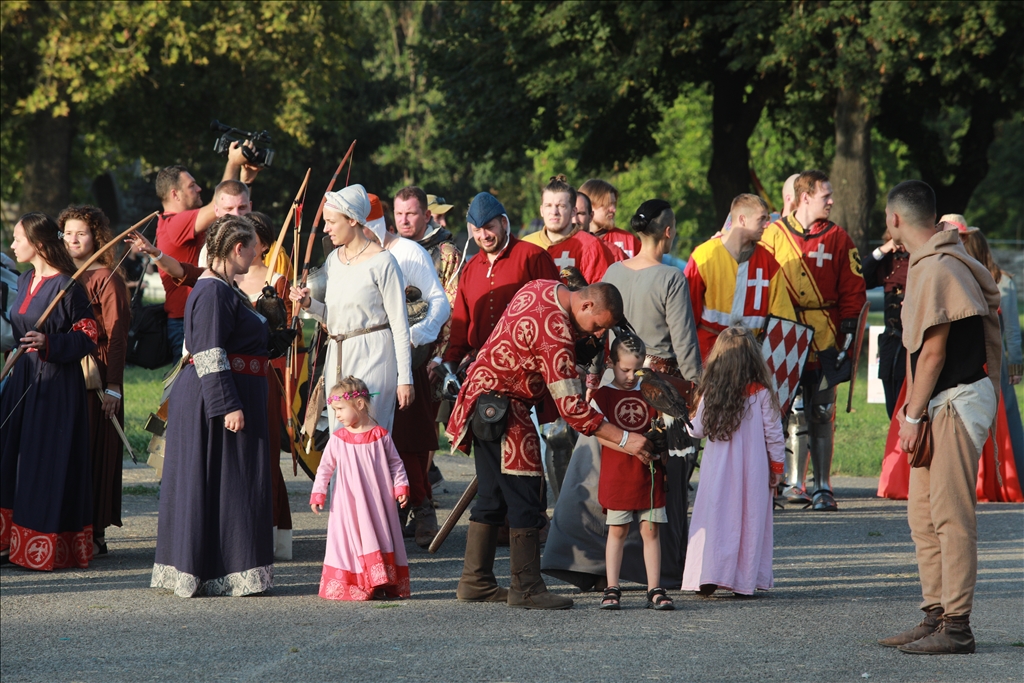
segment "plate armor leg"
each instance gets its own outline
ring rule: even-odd
[[[813,474],[812,500],[814,510],[825,511],[836,511],[837,507],[830,482],[830,475],[834,451],[835,420],[836,410],[836,388],[832,386],[829,390],[817,392],[809,408],[808,436]]]

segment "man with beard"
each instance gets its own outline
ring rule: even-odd
[[[448,346],[443,355],[444,361],[452,370],[469,355],[475,353],[487,340],[508,304],[523,285],[537,279],[558,280],[558,272],[551,257],[541,248],[516,238],[509,230],[510,223],[503,206],[494,196],[482,191],[472,201],[467,218],[468,228],[480,251],[467,262],[460,278],[452,313],[451,330]]]
[[[542,470],[539,437],[531,418],[532,408],[542,403],[551,403],[574,430],[597,437],[603,444],[633,455],[646,464],[653,458],[647,438],[615,427],[585,401],[576,365],[575,342],[580,335],[600,336],[622,320],[622,299],[616,287],[602,282],[573,292],[555,280],[540,280],[524,285],[504,309],[498,323],[471,366],[448,425],[448,436],[454,448],[473,449],[479,491],[471,513],[464,567],[456,595],[462,601],[506,602],[509,607],[533,609],[567,609],[574,601],[548,592],[540,573],[540,539]],[[507,515],[510,527],[511,588],[507,591],[498,585],[493,570],[497,532]]]
[[[794,184],[795,211],[773,223],[765,230],[761,242],[779,264],[799,322],[814,328],[814,337],[789,422],[784,497],[793,502],[809,504],[817,511],[834,511],[838,509],[830,486],[830,475],[834,446],[837,382],[842,382],[843,368],[849,377],[849,354],[843,352],[850,348],[857,333],[858,318],[867,297],[858,250],[845,230],[828,220],[833,203],[832,188],[827,175],[817,169],[801,172]],[[808,452],[813,466],[814,482],[810,498],[805,489]]]

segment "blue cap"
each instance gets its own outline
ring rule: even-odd
[[[496,217],[506,213],[505,209],[499,200],[488,192],[481,192],[474,197],[470,206],[467,217],[467,222],[479,228],[485,225]]]

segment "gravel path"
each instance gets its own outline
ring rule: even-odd
[[[124,527],[107,531],[111,555],[96,560],[88,570],[36,573],[8,566],[0,570],[0,673],[4,681],[287,680],[587,681],[591,680],[810,681],[1023,681],[1024,673],[1024,505],[986,504],[979,508],[980,572],[973,624],[979,651],[974,656],[914,657],[874,645],[875,639],[917,624],[920,595],[904,503],[874,499],[875,479],[836,477],[840,513],[826,514],[791,509],[775,513],[775,589],[755,600],[709,599],[674,593],[678,611],[660,614],[643,609],[643,591],[626,591],[621,613],[599,612],[599,597],[550,580],[556,591],[576,598],[576,608],[562,612],[529,612],[496,605],[463,605],[453,599],[465,540],[465,518],[436,556],[408,543],[413,599],[399,602],[333,603],[316,597],[328,518],[311,514],[307,504],[311,483],[305,475],[287,476],[295,526],[294,561],[276,564],[273,594],[258,597],[182,599],[148,587],[155,544],[157,505],[153,470],[143,466],[125,471]],[[471,459],[445,456],[437,459],[447,479],[438,517],[443,520],[472,475]],[[508,582],[508,550],[500,548],[496,567],[501,583]]]

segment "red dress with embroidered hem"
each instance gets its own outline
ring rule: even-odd
[[[30,569],[46,571],[70,567],[86,568],[92,557],[92,502],[88,412],[84,380],[80,365],[81,358],[95,349],[99,331],[82,287],[72,287],[40,328],[48,340],[44,353],[31,351],[22,355],[11,370],[0,401],[0,545],[0,550],[10,550],[10,562]],[[42,279],[35,290],[31,289],[33,270],[19,276],[19,293],[10,312],[15,339],[32,329],[43,312],[70,278],[62,274]]]
[[[324,504],[332,475],[337,474],[331,500],[326,552],[319,591],[320,598],[336,600],[364,601],[372,599],[379,588],[388,597],[410,597],[410,583],[407,558],[396,508],[393,501],[409,492],[408,480],[400,458],[388,432],[379,425],[366,432],[354,433],[342,427],[333,433],[320,461],[310,500],[311,504]]]

